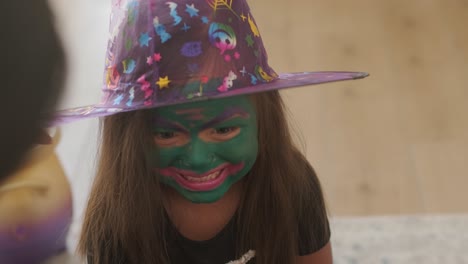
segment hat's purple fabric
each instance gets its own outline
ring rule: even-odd
[[[355,72],[308,72],[283,74],[279,75],[267,64],[267,57],[258,28],[247,4],[246,0],[175,0],[171,1],[151,0],[113,0],[110,27],[110,36],[107,53],[102,101],[95,105],[64,110],[57,113],[52,124],[57,125],[86,117],[107,116],[115,113],[163,106],[213,98],[217,98],[335,81],[355,79],[366,77],[367,73]]]

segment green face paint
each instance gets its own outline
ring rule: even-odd
[[[247,96],[238,96],[229,98],[164,107],[153,110],[154,116],[153,130],[154,134],[154,141],[157,147],[151,154],[151,159],[163,183],[173,188],[187,199],[195,203],[211,203],[220,199],[229,189],[235,183],[242,179],[251,169],[256,159],[258,152],[256,113],[253,105]]]

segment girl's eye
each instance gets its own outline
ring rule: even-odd
[[[237,136],[241,133],[241,127],[237,126],[232,126],[230,127],[226,127],[212,128],[206,129],[200,132],[199,134],[199,138],[206,142],[211,142],[216,143],[229,141]]]
[[[190,138],[189,136],[184,133],[180,132],[164,131],[157,131],[155,132],[154,133],[154,141],[158,146],[163,147],[170,147],[181,146],[189,142]]]
[[[220,134],[222,135],[227,134],[236,130],[236,127],[222,127],[224,128],[219,128],[215,129],[216,134]]]
[[[175,135],[175,133],[173,132],[158,132],[154,134],[156,135],[155,136],[160,139],[170,139],[174,137]]]

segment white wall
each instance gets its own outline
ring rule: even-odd
[[[56,0],[49,0],[56,17],[58,29],[68,56],[68,72],[66,90],[59,108],[67,108],[97,103],[100,98],[100,92],[107,40],[108,25],[110,10],[110,0],[82,0],[78,1]],[[93,175],[96,150],[96,141],[98,122],[97,118],[77,122],[62,126],[62,140],[57,148],[57,152],[71,184],[74,198],[74,217],[75,221],[81,218]]]

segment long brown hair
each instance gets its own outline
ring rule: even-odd
[[[158,177],[152,173],[145,156],[152,144],[152,138],[150,126],[150,115],[147,110],[119,114],[103,119],[101,156],[97,174],[87,207],[78,251],[94,263],[115,263],[116,256],[126,263],[153,263],[164,264],[168,263],[165,239],[167,224],[164,214],[163,199]],[[326,213],[320,185],[312,168],[293,143],[286,118],[284,105],[278,91],[253,95],[252,99],[257,109],[259,153],[256,163],[245,179],[245,188],[237,218],[238,241],[237,250],[239,256],[251,249],[256,250],[255,264],[274,264],[295,263],[298,253],[299,219],[315,219],[320,223],[326,222]]]

